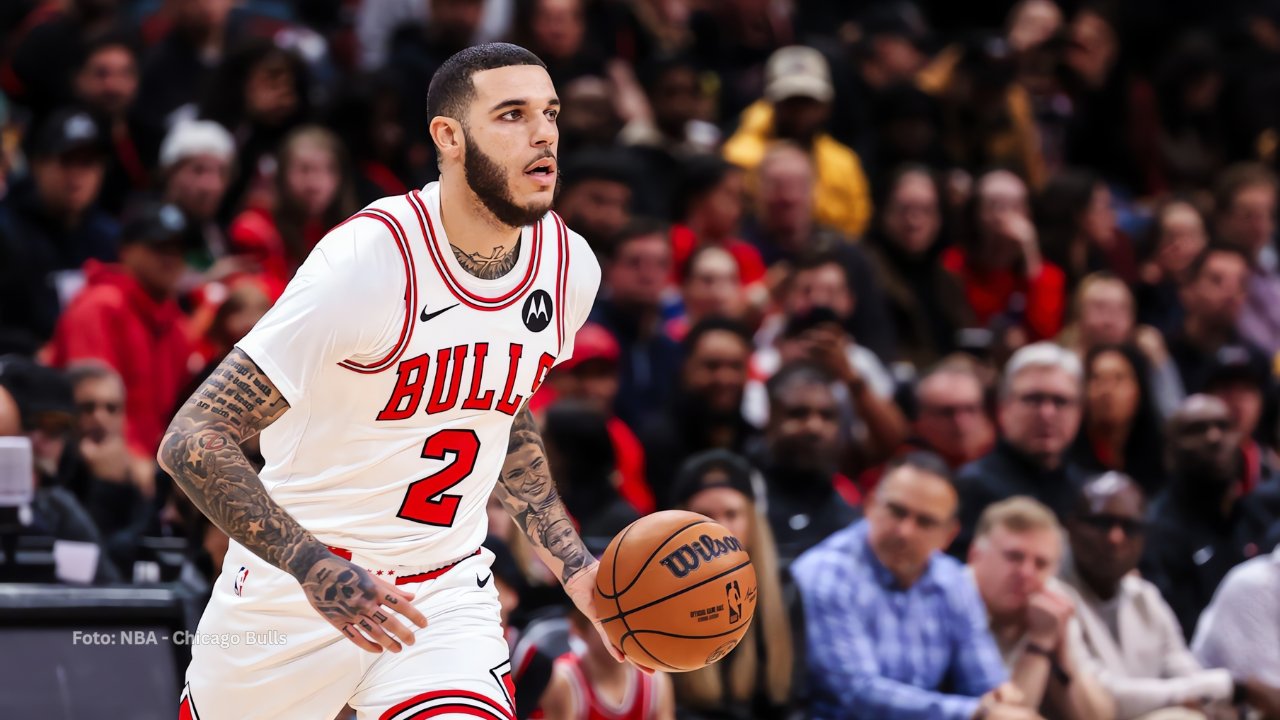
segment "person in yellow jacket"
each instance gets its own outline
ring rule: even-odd
[[[830,115],[834,91],[827,62],[818,50],[804,46],[788,46],[775,51],[766,64],[764,97],[743,111],[737,130],[722,149],[724,158],[754,174],[773,140],[790,140],[809,150],[815,170],[814,214],[818,222],[836,229],[853,239],[860,237],[866,229],[872,214],[870,188],[857,153],[822,130]]]

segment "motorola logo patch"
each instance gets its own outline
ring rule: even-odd
[[[541,332],[549,325],[553,317],[554,309],[550,295],[545,290],[535,290],[526,300],[522,309],[522,318],[525,325],[531,332]]]

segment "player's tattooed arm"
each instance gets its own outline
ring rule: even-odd
[[[366,570],[335,555],[272,499],[242,450],[240,444],[264,430],[289,409],[288,402],[251,358],[235,348],[187,401],[167,429],[157,456],[161,465],[202,512],[221,529],[258,556],[296,578],[316,611],[358,646],[371,652],[399,651],[404,643],[413,644],[413,633],[390,613],[397,613],[422,627],[427,620],[411,603],[413,595],[371,578]]]
[[[507,455],[495,492],[509,513],[525,533],[544,562],[565,583],[595,562],[575,529],[551,476],[541,435],[533,416],[526,407],[518,413],[512,428]]]
[[[519,257],[520,242],[518,238],[516,242],[509,250],[502,246],[495,246],[488,256],[477,253],[468,253],[453,245],[451,247],[459,263],[469,274],[482,279],[491,279],[500,278],[513,269]]]
[[[162,441],[157,460],[193,502],[218,527],[266,561],[300,578],[322,555],[329,554],[325,546],[319,542],[271,499],[241,448],[241,443],[259,433],[290,408],[282,394],[244,352],[234,348],[176,414]]]

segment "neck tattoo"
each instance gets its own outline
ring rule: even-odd
[[[454,245],[450,245],[459,264],[472,276],[482,279],[495,279],[503,276],[513,269],[519,257],[520,239],[513,246],[509,251],[502,246],[494,247],[491,254],[487,256],[477,253],[468,253]]]

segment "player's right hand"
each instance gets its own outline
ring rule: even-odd
[[[373,577],[364,569],[333,554],[315,562],[301,584],[310,603],[325,619],[353,643],[371,653],[381,653],[384,649],[398,653],[405,644],[412,645],[415,641],[414,632],[398,619],[399,615],[421,628],[427,627],[427,619],[412,603],[414,595]]]

